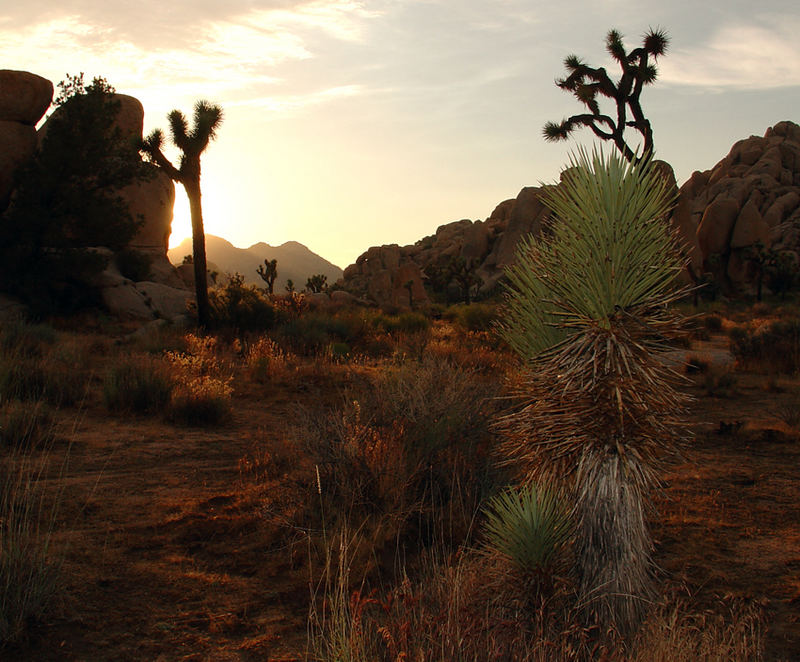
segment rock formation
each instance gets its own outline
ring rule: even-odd
[[[170,318],[185,312],[190,294],[167,257],[175,193],[174,182],[155,166],[152,178],[134,183],[120,190],[119,194],[127,203],[134,218],[141,220],[142,225],[128,246],[146,255],[150,263],[150,280],[136,283],[123,277],[114,264],[113,255],[109,252],[109,267],[99,278],[97,285],[110,312],[120,317],[147,319],[162,317]],[[50,81],[29,72],[0,70],[0,214],[6,208],[10,199],[14,172],[32,157],[46,134],[50,117],[37,131],[35,127],[52,102],[53,86]],[[124,139],[142,141],[144,108],[136,98],[116,93],[113,98],[119,105],[115,121]],[[59,114],[58,107],[51,117]]]
[[[15,171],[33,156],[37,145],[36,123],[40,120],[51,103],[54,89],[50,81],[34,74],[22,71],[0,70],[0,213],[8,206]]]
[[[785,254],[797,264],[800,247],[800,126],[792,122],[783,121],[768,129],[763,137],[753,136],[735,143],[727,156],[708,171],[694,173],[682,187],[673,220],[689,244],[694,240],[701,256],[693,248],[692,265],[697,275],[701,271],[710,272],[726,290],[733,293],[752,290],[754,277],[753,249],[759,245],[775,254]]]
[[[800,264],[800,126],[786,120],[767,130],[763,137],[752,136],[736,143],[728,155],[709,171],[694,173],[681,187],[670,221],[681,237],[686,251],[690,280],[698,280],[711,271],[723,289],[732,294],[753,291],[756,275],[751,257],[755,248],[762,246],[773,255],[784,254],[796,264]],[[525,186],[515,198],[500,203],[486,221],[461,220],[439,227],[435,234],[406,247],[386,246],[371,248],[346,269],[341,284],[344,288],[379,305],[402,305],[409,297],[403,285],[409,280],[413,281],[414,302],[424,303],[423,284],[431,285],[426,275],[431,266],[453,257],[460,257],[472,265],[481,282],[479,293],[488,294],[495,290],[505,267],[513,262],[521,238],[540,232],[548,213],[540,198],[541,188]],[[671,167],[663,162],[657,162],[664,176],[674,185],[675,177]]]

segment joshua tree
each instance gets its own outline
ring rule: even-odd
[[[163,169],[173,180],[181,183],[185,189],[190,205],[193,241],[193,258],[198,317],[199,326],[208,326],[210,319],[210,307],[208,294],[206,250],[201,201],[200,177],[201,173],[200,158],[210,141],[214,138],[223,118],[222,110],[220,106],[202,100],[195,103],[194,111],[194,126],[190,132],[184,114],[178,110],[171,111],[168,116],[172,141],[181,151],[180,167],[176,168],[162,153],[163,134],[160,129],[154,130],[143,142],[142,149],[154,163]]]
[[[315,274],[307,279],[306,289],[312,293],[319,293],[324,292],[327,288],[327,276],[320,274]]]
[[[269,260],[265,259],[263,267],[261,264],[257,269],[257,274],[267,283],[267,291],[271,296],[273,293],[274,283],[277,276],[277,259]]]
[[[669,39],[665,31],[650,29],[643,39],[642,46],[627,53],[623,44],[622,35],[616,30],[610,30],[606,38],[606,49],[619,64],[623,73],[616,83],[610,78],[604,68],[592,68],[574,54],[567,56],[563,62],[569,74],[564,78],[556,79],[556,85],[562,89],[573,93],[578,100],[587,107],[589,112],[571,116],[560,123],[548,122],[543,129],[545,140],[552,141],[567,139],[573,130],[580,126],[588,126],[600,139],[612,141],[628,161],[636,159],[636,153],[624,139],[625,128],[631,127],[642,135],[644,142],[641,158],[649,158],[653,151],[653,140],[650,122],[645,117],[641,107],[640,98],[643,87],[654,82],[657,77],[657,70],[653,62],[668,49]],[[612,99],[616,106],[616,118],[601,112],[597,95]],[[632,118],[628,120],[628,110]]]
[[[686,293],[675,289],[675,279],[683,267],[678,241],[663,219],[671,207],[674,195],[649,161],[626,163],[620,155],[579,152],[562,184],[544,189],[544,201],[553,211],[552,234],[539,240],[532,239],[521,248],[517,264],[506,270],[510,285],[503,336],[524,361],[522,379],[516,388],[520,406],[503,419],[505,458],[520,470],[524,481],[564,481],[574,497],[577,530],[575,547],[580,594],[587,616],[626,635],[636,627],[652,590],[651,540],[646,521],[649,489],[657,482],[660,463],[683,438],[682,399],[672,384],[673,373],[657,358],[667,339],[681,332],[680,321],[667,306]]]

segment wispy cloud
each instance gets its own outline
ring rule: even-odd
[[[0,59],[6,66],[32,71],[58,81],[67,73],[83,70],[89,75],[104,75],[121,91],[138,96],[146,106],[153,104],[160,110],[158,99],[171,98],[176,103],[184,96],[194,98],[198,93],[221,102],[243,104],[252,97],[259,106],[265,97],[291,99],[273,103],[284,110],[320,103],[333,95],[322,93],[313,85],[306,104],[296,89],[285,89],[276,94],[267,94],[267,88],[285,85],[279,67],[285,63],[313,59],[324,40],[357,42],[363,38],[367,21],[379,14],[365,8],[365,3],[352,0],[272,3],[266,8],[243,10],[223,16],[205,17],[191,26],[191,30],[181,28],[181,38],[155,45],[147,32],[147,20],[134,29],[127,25],[124,13],[111,20],[111,13],[95,15],[80,2],[73,0],[64,4],[71,12],[22,26],[13,24],[7,19],[0,22]],[[329,81],[330,89],[338,89],[334,81]],[[348,89],[348,81],[342,81],[341,89]]]
[[[660,62],[659,75],[662,82],[678,85],[697,86],[713,89],[767,89],[800,85],[800,41],[796,38],[800,28],[800,20],[794,17],[761,17],[750,22],[723,26],[713,33],[707,43],[686,49],[677,49]]]
[[[322,104],[332,100],[356,96],[363,93],[363,88],[358,85],[347,85],[319,90],[300,95],[276,95],[253,98],[227,103],[229,107],[241,106],[258,107],[270,111],[271,117],[278,118],[281,114],[292,113],[302,109]]]

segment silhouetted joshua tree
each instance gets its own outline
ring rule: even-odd
[[[198,318],[199,326],[207,327],[210,320],[210,306],[208,294],[206,249],[201,202],[200,178],[201,174],[200,158],[210,141],[216,137],[216,132],[222,121],[223,115],[221,107],[200,99],[194,106],[194,126],[190,132],[183,114],[180,110],[172,110],[168,116],[172,142],[182,151],[178,169],[162,154],[163,134],[160,129],[156,129],[143,141],[142,149],[157,166],[161,167],[173,180],[182,184],[189,200],[190,206],[193,241],[193,258]]]
[[[277,259],[270,260],[264,259],[264,265],[260,265],[257,269],[257,273],[267,285],[267,291],[271,296],[273,293],[274,283],[277,276]]]
[[[606,49],[619,64],[623,74],[615,84],[608,75],[604,67],[592,68],[574,54],[567,56],[563,62],[568,72],[567,77],[556,80],[556,85],[562,89],[573,93],[578,100],[587,107],[589,112],[571,116],[560,123],[548,122],[543,129],[544,138],[549,141],[566,140],[576,127],[587,126],[600,138],[611,141],[629,162],[636,159],[636,153],[624,139],[625,128],[633,128],[641,134],[644,141],[641,159],[649,158],[653,150],[652,129],[641,108],[640,98],[643,87],[654,82],[657,77],[657,68],[651,63],[666,52],[669,42],[666,32],[660,29],[650,29],[643,39],[642,46],[627,53],[623,44],[621,32],[610,30],[606,38]],[[601,112],[597,95],[613,100],[616,105],[616,118]]]
[[[310,293],[321,293],[326,291],[328,287],[327,282],[327,276],[322,274],[315,274],[307,279],[306,288]]]

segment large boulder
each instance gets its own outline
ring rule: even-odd
[[[763,245],[765,249],[787,253],[794,261],[800,251],[800,234],[796,228],[800,223],[800,125],[786,121],[769,128],[763,136],[753,136],[736,142],[728,154],[710,170],[696,173],[680,188],[680,196],[672,220],[688,245],[696,244],[702,255],[703,268],[697,269],[697,255],[691,252],[695,275],[702,271],[715,271],[722,287],[731,293],[752,291],[758,271],[752,263],[753,247]]]
[[[0,213],[8,207],[15,173],[19,167],[32,158],[36,148],[37,138],[35,126],[52,102],[53,86],[49,80],[28,72],[0,69]]]
[[[159,249],[165,259],[169,244],[175,197],[175,185],[169,176],[161,169],[154,168],[153,178],[133,183],[120,191],[121,197],[127,202],[130,212],[134,218],[142,220],[142,224],[135,237],[131,240],[130,245],[137,248]]]
[[[14,180],[14,176],[17,169],[33,157],[36,149],[36,131],[34,127],[14,121],[0,120],[0,212],[4,211],[8,205]]]
[[[36,125],[51,104],[54,90],[52,82],[40,76],[28,72],[2,69],[0,73],[0,120],[16,122],[31,127]]]

